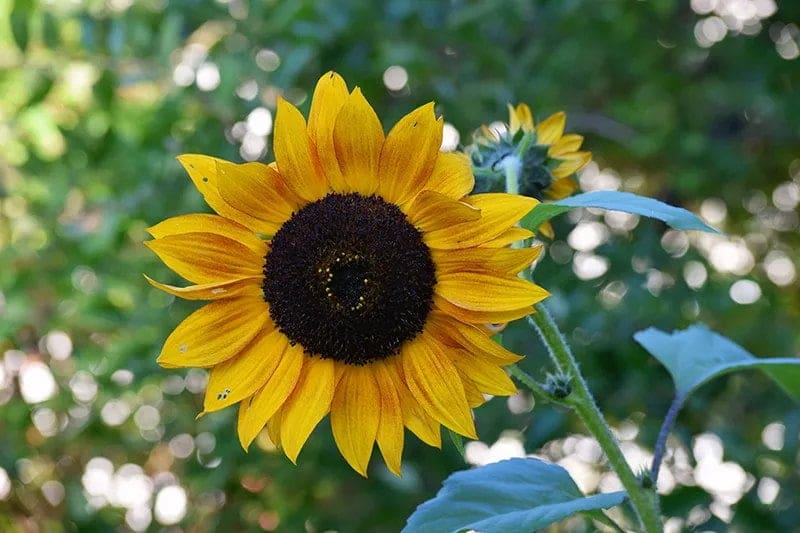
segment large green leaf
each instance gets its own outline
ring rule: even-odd
[[[657,200],[636,195],[628,192],[612,191],[594,191],[573,196],[554,202],[538,204],[523,220],[522,226],[534,231],[546,221],[562,213],[578,207],[595,208],[620,211],[658,219],[676,229],[685,230],[695,230],[713,233],[720,233],[705,223],[698,217],[689,211],[663,203]]]
[[[454,533],[472,529],[484,533],[512,533],[538,530],[580,512],[595,512],[621,504],[626,498],[625,491],[588,496],[582,494],[565,469],[557,465],[530,458],[518,459],[507,460],[470,470],[455,473],[448,478],[435,498],[420,505],[408,520],[404,533],[428,532]]]
[[[712,331],[702,325],[693,325],[687,329],[670,334],[651,327],[635,334],[634,339],[664,365],[673,377],[678,395],[685,397],[693,390],[714,377],[737,370],[753,368],[764,371],[795,399],[800,399],[800,358],[757,358],[731,340]]]

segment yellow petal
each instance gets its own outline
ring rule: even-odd
[[[496,275],[481,273],[446,273],[438,276],[435,292],[456,306],[477,311],[510,311],[531,305],[547,297],[549,293],[541,287],[520,278],[509,276],[505,277]]]
[[[446,249],[474,247],[497,237],[514,225],[539,203],[536,199],[523,196],[501,193],[485,193],[467,197],[463,200],[481,211],[481,217],[477,221],[461,223],[449,228],[444,228],[429,232],[424,235],[424,240],[429,247]]]
[[[575,152],[563,160],[563,162],[556,168],[552,172],[554,178],[559,179],[572,175],[581,169],[589,163],[592,157],[590,152]]]
[[[333,132],[336,119],[349,94],[345,81],[341,76],[331,71],[321,77],[317,84],[313,95],[308,122],[308,133],[316,146],[322,169],[328,180],[331,189],[336,192],[347,192],[348,189],[340,171],[333,141]]]
[[[403,424],[422,441],[432,447],[441,448],[441,425],[427,414],[415,399],[407,387],[404,382],[398,384],[397,389],[402,408]]]
[[[538,234],[539,234],[547,238],[552,240],[554,237],[554,231],[550,221],[546,221],[541,224],[537,230]]]
[[[306,356],[302,370],[296,386],[282,407],[280,439],[284,452],[292,462],[296,463],[297,456],[311,433],[324,416],[329,412],[334,393],[335,385],[334,361],[330,359]]]
[[[331,427],[334,438],[341,453],[351,467],[365,477],[378,429],[380,416],[381,394],[373,374],[372,366],[347,366],[336,389],[331,407]]]
[[[195,186],[202,195],[209,206],[220,215],[228,219],[233,220],[253,231],[258,231],[260,222],[256,219],[228,204],[221,196],[218,189],[218,179],[216,165],[221,159],[198,154],[184,154],[176,157],[189,175]]]
[[[430,177],[424,189],[441,193],[450,198],[458,200],[471,192],[474,187],[474,178],[468,156],[459,152],[451,152],[447,153],[439,153]]]
[[[164,368],[191,367],[210,367],[221,363],[240,353],[255,336],[266,327],[269,320],[269,312],[266,304],[261,298],[244,297],[219,300],[205,305],[184,319],[167,338],[157,362]]]
[[[182,234],[172,235],[143,243],[149,248],[171,269],[192,283],[203,284],[260,276],[263,270],[264,254],[259,254],[237,241],[213,233],[186,233]]]
[[[388,365],[382,361],[372,363],[374,375],[380,394],[380,419],[376,439],[387,468],[397,476],[401,475],[402,454],[404,442],[404,434],[403,413],[397,388],[397,383],[401,383],[401,379],[396,373],[394,365]]]
[[[289,188],[300,198],[307,201],[314,201],[323,197],[328,192],[328,185],[321,169],[316,150],[308,134],[305,120],[297,108],[282,98],[278,98],[273,147],[276,161],[279,171]]]
[[[443,312],[435,310],[430,313],[428,326],[435,335],[449,345],[476,355],[483,360],[502,366],[513,364],[524,358],[507,350],[503,346],[491,339],[489,335],[476,327],[462,322]]]
[[[461,373],[459,371],[459,378],[463,384],[468,405],[472,409],[483,405],[487,400],[476,384]]]
[[[292,193],[279,173],[266,165],[256,162],[241,164],[218,161],[217,166],[219,192],[226,202],[261,222],[258,232],[269,235],[274,234],[299,206],[301,201]]]
[[[464,203],[452,199],[437,192],[425,190],[421,192],[413,201],[409,207],[407,215],[410,222],[425,234],[438,229],[443,230],[461,223],[480,220],[481,211]],[[445,233],[441,231],[437,235]]]
[[[578,151],[584,139],[581,135],[575,134],[568,134],[564,135],[548,148],[548,157],[557,158]]]
[[[413,396],[424,410],[439,422],[460,434],[473,438],[477,438],[471,412],[467,403],[464,388],[456,368],[441,348],[440,344],[428,334],[424,333],[405,345],[400,355],[404,375],[407,385]]]
[[[191,233],[210,233],[224,236],[243,244],[255,252],[263,255],[265,251],[265,243],[250,229],[224,217],[210,214],[189,214],[169,218],[147,229],[148,233],[157,239],[172,235]]]
[[[512,243],[534,237],[534,233],[526,229],[519,227],[512,227],[502,233],[494,238],[481,244],[480,247],[485,248],[498,248],[507,246]]]
[[[287,344],[286,337],[277,329],[264,328],[254,338],[238,355],[222,363],[215,366],[211,369],[204,400],[204,413],[214,412],[236,403],[255,394],[267,381],[275,371],[281,361],[283,353]],[[266,323],[272,325],[271,320]]]
[[[536,143],[540,145],[549,145],[555,143],[562,135],[564,131],[566,120],[566,116],[564,112],[559,112],[552,115],[543,121],[539,123],[536,129],[537,136]]]
[[[463,376],[472,381],[482,393],[496,395],[509,396],[516,393],[517,389],[513,382],[505,372],[497,365],[490,361],[485,360],[478,357],[474,354],[461,350],[453,350],[448,352],[453,363]]]
[[[531,111],[529,106],[524,103],[520,103],[515,109],[510,103],[508,105],[510,121],[509,124],[509,131],[513,136],[520,128],[524,131],[532,131],[534,125]]]
[[[247,415],[247,412],[250,406],[251,401],[252,397],[242,400],[239,404],[239,408],[237,412],[237,428],[239,429],[239,433],[241,436],[241,431],[242,425]],[[243,444],[241,445],[246,453],[248,451],[248,447]]]
[[[513,321],[528,315],[534,311],[532,306],[527,306],[517,309],[506,311],[477,311],[461,308],[451,303],[434,292],[433,300],[435,307],[441,310],[463,322],[471,324],[498,324]]]
[[[433,170],[442,141],[443,122],[435,116],[433,103],[431,102],[416,109],[399,120],[386,137],[380,156],[379,170],[378,193],[387,200],[398,205],[405,203],[425,187]]]
[[[573,194],[578,188],[577,182],[576,182],[571,175],[564,178],[556,179],[544,192],[547,198],[552,200],[556,200],[564,198]],[[538,232],[544,234],[542,227],[549,223],[545,222],[540,227]],[[552,235],[548,237],[552,239]]]
[[[279,409],[267,423],[266,425],[269,438],[275,446],[279,448],[281,447],[280,432],[282,416],[282,411]]]
[[[339,113],[334,126],[333,139],[336,154],[341,172],[348,189],[346,192],[356,192],[366,196],[375,192],[378,186],[378,172],[381,150],[384,143],[384,133],[380,122],[373,109],[363,96],[360,89],[356,88],[349,96]]]
[[[243,296],[260,297],[262,294],[262,277],[249,277],[236,280],[183,287],[179,287],[163,284],[152,279],[145,274],[146,280],[154,287],[173,295],[188,300],[213,300]]]
[[[297,384],[303,364],[304,358],[303,350],[299,345],[289,346],[288,339],[281,333],[281,338],[275,340],[275,351],[281,350],[281,354],[277,366],[261,389],[255,393],[245,416],[238,426],[238,435],[242,445],[246,450],[261,430],[277,413]]]
[[[538,246],[530,248],[470,248],[450,250],[430,250],[438,273],[469,272],[481,272],[492,271],[503,274],[515,274],[530,266],[535,259],[541,254],[542,246]]]

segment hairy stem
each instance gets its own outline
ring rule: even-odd
[[[572,392],[560,401],[573,408],[589,431],[598,442],[627,492],[628,497],[641,524],[646,533],[657,533],[663,530],[659,512],[657,497],[654,490],[644,488],[628,464],[617,442],[596,403],[581,373],[578,365],[567,343],[557,325],[542,303],[535,305],[536,312],[528,318],[530,322],[539,334],[548,351],[553,362],[559,372],[571,377]],[[507,157],[503,163],[506,191],[511,194],[519,194],[519,179],[522,168],[521,158],[529,146],[525,145],[516,155]],[[516,378],[530,386],[526,381],[515,374]],[[529,380],[541,389],[537,382]]]
[[[560,399],[554,396],[546,387],[536,380],[530,375],[521,369],[517,365],[513,364],[506,367],[510,374],[531,391],[538,399],[562,405],[569,408],[570,406]]]
[[[654,492],[643,487],[627,462],[616,440],[592,396],[567,343],[547,309],[540,303],[535,306],[537,312],[530,317],[530,321],[535,327],[561,370],[572,377],[572,392],[564,401],[572,407],[598,442],[627,492],[630,501],[645,531],[649,533],[662,531],[662,525]]]
[[[661,465],[666,449],[666,441],[671,430],[674,425],[677,416],[684,400],[684,396],[680,394],[676,394],[675,398],[670,406],[658,435],[654,451],[654,456],[651,471],[651,476],[654,486],[657,481]]]

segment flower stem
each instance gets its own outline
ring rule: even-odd
[[[654,484],[657,482],[659,471],[666,449],[666,441],[682,405],[685,396],[677,393],[666,415],[657,439],[654,451],[654,456],[651,471],[651,477]]]
[[[644,488],[628,464],[617,442],[596,403],[569,347],[557,325],[544,305],[540,303],[535,306],[536,312],[529,317],[529,321],[537,331],[548,350],[555,366],[560,373],[571,377],[572,391],[560,401],[573,408],[589,431],[594,436],[627,492],[628,497],[641,524],[646,533],[657,533],[663,530],[657,498],[654,490]],[[519,194],[519,177],[523,161],[517,156],[509,156],[504,161],[503,168],[505,177],[506,193]],[[512,374],[525,384],[531,386],[512,370]],[[532,384],[539,385],[531,379]]]
[[[564,401],[572,407],[598,442],[627,492],[630,501],[645,531],[649,533],[662,531],[662,526],[654,491],[643,488],[626,460],[617,442],[598,407],[579,369],[578,365],[557,325],[544,305],[536,304],[536,314],[531,315],[530,319],[562,371],[572,376],[572,392]]]
[[[510,374],[526,387],[539,399],[546,402],[550,402],[570,408],[571,406],[550,392],[546,386],[537,381],[530,375],[521,369],[517,365],[513,364],[506,367]]]
[[[519,176],[522,164],[521,160],[515,156],[507,156],[502,163],[502,167],[504,171],[505,179],[505,188],[507,193],[512,194],[519,194]]]

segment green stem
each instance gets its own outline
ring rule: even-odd
[[[655,494],[652,490],[643,488],[628,464],[617,442],[596,403],[563,336],[547,309],[541,304],[536,304],[536,312],[530,318],[560,369],[572,377],[572,392],[565,400],[575,411],[589,431],[595,438],[606,455],[610,464],[618,476],[645,531],[649,533],[661,532],[662,526]]]
[[[513,364],[506,367],[510,374],[537,396],[538,398],[547,402],[551,402],[570,407],[564,401],[555,397],[548,391],[546,387],[537,381],[531,376],[516,365]]]
[[[522,164],[520,158],[513,156],[508,156],[503,160],[502,165],[505,176],[505,187],[507,193],[514,194],[519,194],[519,176]]]
[[[534,326],[548,350],[555,366],[562,373],[571,377],[572,391],[562,402],[573,408],[589,431],[594,436],[627,492],[628,497],[641,524],[646,533],[657,533],[663,530],[657,498],[654,490],[643,487],[626,460],[602,413],[599,409],[591,393],[567,342],[547,309],[540,303],[535,306],[536,312],[529,317],[529,322]],[[503,167],[506,184],[506,191],[511,194],[519,194],[519,179],[522,163],[520,157],[506,157]],[[513,368],[511,373],[530,388],[527,381],[517,376]],[[541,388],[535,381],[531,379],[532,384]]]

